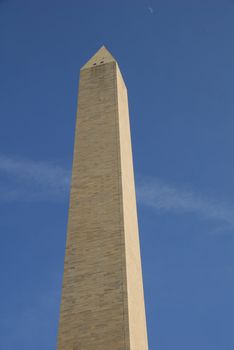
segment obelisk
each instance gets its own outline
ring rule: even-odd
[[[64,272],[60,316],[58,340],[58,350],[148,350],[141,263],[138,230],[129,118],[127,90],[117,63],[104,46],[81,68],[80,75],[77,120],[76,128],[73,165]]]

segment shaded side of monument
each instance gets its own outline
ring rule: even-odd
[[[117,63],[104,46],[83,66],[80,72],[77,123],[76,127],[71,189],[62,295],[57,350],[148,350],[139,241],[130,130],[127,91]]]

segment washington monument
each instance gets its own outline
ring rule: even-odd
[[[142,277],[133,168],[127,92],[126,87],[117,63],[104,46],[81,68],[80,75],[77,120],[75,135],[75,140],[66,249],[58,339],[57,350],[148,350]]]

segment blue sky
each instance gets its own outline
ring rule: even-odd
[[[0,249],[0,350],[56,350],[56,342],[66,234],[70,176],[73,148],[79,69],[104,43],[118,61],[128,88],[137,191],[149,343],[149,350],[234,350],[234,253],[234,165],[233,161],[234,141],[233,99],[234,87],[233,39],[234,33],[234,2],[230,0],[139,0],[119,1],[1,0],[0,8]]]

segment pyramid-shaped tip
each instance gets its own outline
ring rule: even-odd
[[[112,62],[116,62],[116,61],[109,51],[108,51],[104,45],[86,62],[86,64],[80,69],[84,69],[94,67],[98,65],[103,65],[101,64]]]

